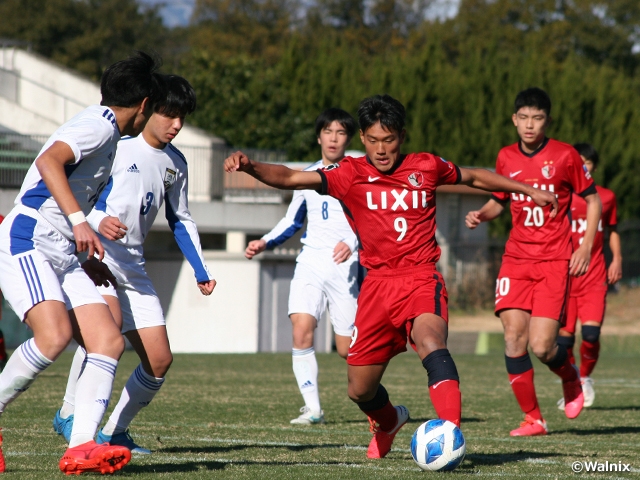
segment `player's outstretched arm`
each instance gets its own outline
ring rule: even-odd
[[[63,142],[56,141],[41,155],[35,161],[36,166],[46,186],[61,210],[67,216],[80,213],[79,218],[72,221],[74,238],[78,252],[88,251],[88,256],[93,257],[97,252],[101,261],[105,253],[103,247],[95,232],[91,228],[84,217],[69,185],[64,166],[75,162],[75,156],[70,146]]]
[[[558,203],[554,194],[549,192],[538,189],[526,184],[512,180],[484,169],[476,168],[460,168],[461,176],[461,183],[476,188],[491,192],[511,192],[520,193],[528,196],[538,205],[543,207],[551,204],[550,218],[554,218],[558,210]]]
[[[239,151],[233,154],[226,159],[224,165],[224,169],[228,174],[237,171],[242,171],[252,176],[263,183],[279,189],[298,190],[307,189],[316,190],[320,188],[322,184],[321,175],[315,171],[301,171],[290,169],[284,166],[258,162],[251,160],[243,153]]]
[[[593,193],[584,197],[587,204],[587,227],[581,244],[573,253],[570,262],[570,274],[574,276],[581,276],[587,272],[591,257],[591,252],[594,240],[600,219],[602,207],[599,195],[597,193]]]
[[[620,236],[615,225],[609,227],[609,245],[613,256],[612,261],[608,269],[608,283],[612,285],[618,282],[622,277],[622,260]]]

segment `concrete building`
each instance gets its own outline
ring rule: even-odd
[[[145,245],[148,272],[154,281],[165,311],[172,348],[176,352],[234,352],[289,351],[291,347],[291,327],[287,315],[289,286],[300,245],[298,236],[273,252],[266,252],[250,262],[242,256],[247,241],[259,237],[271,229],[285,213],[290,195],[264,186],[245,174],[226,175],[222,170],[222,162],[231,150],[221,139],[186,125],[174,143],[185,155],[189,163],[190,210],[199,227],[206,260],[218,283],[212,297],[203,297],[197,289],[191,268],[181,255],[164,218],[159,215]],[[15,47],[0,48],[0,214],[10,210],[25,172],[47,137],[60,125],[87,106],[100,102],[99,86],[77,74],[35,54]],[[463,187],[442,187],[437,194],[438,241],[443,252],[440,268],[449,282],[462,275],[459,253],[454,254],[455,246],[466,245],[469,251],[481,249],[486,239],[486,225],[471,232],[464,227],[464,215],[487,200],[481,192]],[[28,334],[15,318],[0,323],[9,343],[16,344]],[[317,351],[331,351],[332,342],[330,322],[322,322],[316,336]],[[277,152],[250,151],[252,157],[267,161],[283,161],[283,155]]]

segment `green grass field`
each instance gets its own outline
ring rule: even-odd
[[[288,425],[302,404],[292,373],[289,354],[229,355],[177,355],[165,385],[152,404],[141,412],[132,425],[132,434],[140,444],[155,451],[152,456],[137,456],[116,476],[142,479],[169,478],[324,479],[367,478],[400,479],[434,477],[568,478],[580,476],[572,473],[571,462],[588,460],[631,463],[632,473],[582,473],[583,478],[635,478],[640,473],[640,355],[603,357],[593,377],[596,382],[596,403],[571,422],[554,406],[561,393],[560,381],[535,360],[537,393],[552,434],[545,437],[509,439],[508,432],[523,420],[508,384],[502,355],[455,355],[462,381],[463,403],[463,430],[467,443],[467,456],[462,466],[451,474],[421,472],[410,457],[409,444],[412,433],[420,423],[435,416],[428,397],[426,373],[414,353],[403,354],[392,361],[383,380],[393,402],[408,406],[413,420],[397,435],[393,450],[384,460],[367,460],[365,451],[370,439],[366,418],[346,396],[346,367],[337,355],[319,355],[321,394],[328,424],[308,427]],[[62,399],[72,354],[66,352],[2,416],[8,478],[30,479],[61,478],[57,465],[65,447],[64,440],[52,431],[51,420]],[[134,353],[126,352],[119,367],[112,406],[116,403],[121,388],[137,362]]]

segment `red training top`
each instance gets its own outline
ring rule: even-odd
[[[366,269],[397,269],[438,262],[440,250],[435,238],[436,226],[435,188],[440,185],[460,183],[460,169],[452,163],[429,153],[413,153],[399,157],[397,164],[388,172],[380,172],[364,157],[354,158],[348,157],[340,162],[318,171],[322,178],[321,194],[327,194],[341,201],[346,217],[360,241],[360,262]]]
[[[599,284],[606,287],[607,281],[606,265],[603,251],[604,241],[604,227],[612,227],[617,225],[617,208],[616,197],[613,191],[600,186],[595,186],[601,199],[602,205],[602,212],[592,249],[590,265],[586,274],[572,279],[571,286],[571,296],[579,296],[588,292],[592,286]],[[583,198],[574,195],[571,207],[572,227],[572,240],[574,248],[578,248],[582,242],[587,225],[586,218],[587,206]]]
[[[547,138],[535,152],[528,154],[521,149],[519,142],[504,148],[499,152],[496,164],[496,173],[543,190],[554,192],[558,200],[559,208],[556,218],[549,218],[551,206],[539,207],[528,197],[522,194],[497,192],[493,194],[493,198],[501,203],[511,200],[512,228],[505,249],[504,257],[510,257],[517,262],[524,261],[538,261],[567,260],[571,258],[572,252],[570,220],[568,214],[573,191],[583,197],[596,192],[595,184],[583,163],[578,153],[571,145]]]

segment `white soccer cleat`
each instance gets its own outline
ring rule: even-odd
[[[305,406],[300,409],[301,415],[298,417],[291,420],[290,423],[293,424],[307,425],[316,424],[325,424],[324,414],[323,410],[316,411],[312,411],[309,407]]]
[[[593,381],[591,377],[582,377],[581,380],[584,397],[584,407],[588,407],[592,406],[595,398],[595,391],[593,385]]]

